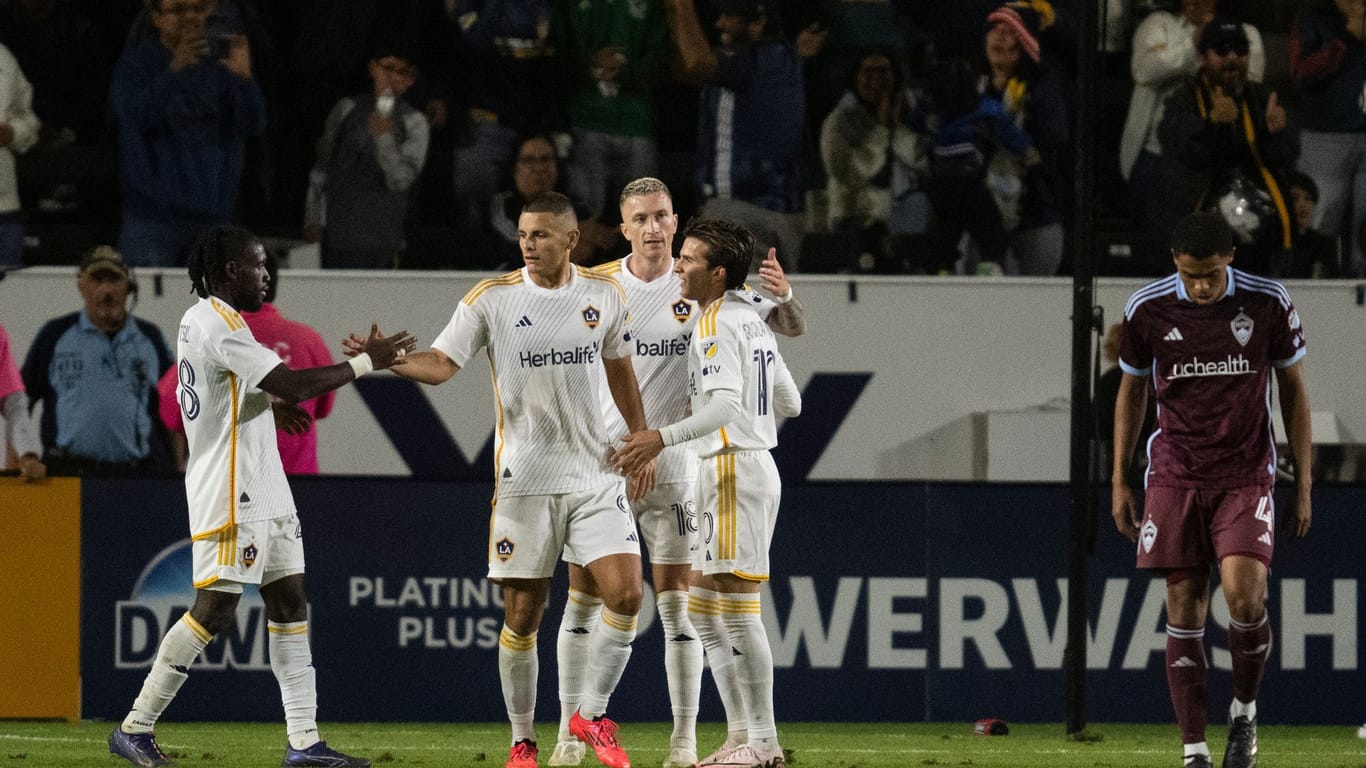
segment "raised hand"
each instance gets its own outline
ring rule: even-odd
[[[377,323],[373,323],[369,336],[360,342],[354,353],[349,352],[358,337],[354,334],[343,344],[348,348],[348,357],[363,352],[369,355],[375,370],[382,370],[406,363],[403,356],[415,349],[417,340],[406,330],[391,336],[386,336],[379,332]]]
[[[1272,134],[1278,133],[1286,127],[1287,119],[1285,109],[1279,105],[1277,93],[1273,91],[1269,97],[1265,116],[1268,132]]]
[[[1211,96],[1211,107],[1208,114],[1209,121],[1216,124],[1229,124],[1235,121],[1238,115],[1238,107],[1233,98],[1224,93],[1222,86],[1215,86]]]
[[[776,248],[770,247],[759,268],[760,286],[772,295],[780,297],[785,296],[790,293],[791,287],[784,270],[776,255]]]

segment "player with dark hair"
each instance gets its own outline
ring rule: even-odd
[[[1272,492],[1276,468],[1270,405],[1271,374],[1274,369],[1280,405],[1295,469],[1296,495],[1283,526],[1302,538],[1311,526],[1311,414],[1301,362],[1305,349],[1301,320],[1282,284],[1232,268],[1234,252],[1230,227],[1217,212],[1198,212],[1185,217],[1172,232],[1172,251],[1177,273],[1135,291],[1125,306],[1119,363],[1124,372],[1115,408],[1112,513],[1118,531],[1137,542],[1137,566],[1165,576],[1167,587],[1166,675],[1183,741],[1185,768],[1208,768],[1205,630],[1210,597],[1210,565],[1216,562],[1230,617],[1228,632],[1234,687],[1224,768],[1255,767],[1257,758],[1256,697],[1272,642],[1266,607],[1267,581],[1277,527]],[[1155,386],[1159,425],[1149,442],[1143,515],[1126,478],[1146,406],[1149,377]]]
[[[245,584],[257,584],[267,613],[270,665],[280,685],[289,739],[283,766],[370,766],[370,760],[341,754],[321,742],[317,726],[315,674],[311,656],[300,523],[276,445],[276,425],[304,428],[309,416],[294,404],[342,386],[371,371],[398,365],[415,343],[407,331],[385,338],[374,327],[358,355],[334,366],[290,370],[273,350],[258,344],[239,312],[260,310],[269,286],[264,247],[250,232],[222,225],[207,231],[192,249],[188,269],[199,301],[183,315],[179,328],[178,393],[189,449],[185,480],[191,530],[195,603],[162,638],[156,657],[129,714],[108,738],[109,751],[141,767],[171,764],[153,737],[155,724],[187,678],[191,665],[214,636],[230,628]],[[284,402],[272,406],[270,395]]]
[[[696,302],[684,298],[675,266],[673,242],[679,225],[668,186],[655,177],[642,177],[626,184],[620,194],[621,232],[633,249],[626,257],[595,267],[593,271],[614,277],[623,287],[632,319],[633,363],[649,425],[671,423],[687,415],[690,398],[681,383],[687,375],[687,349],[700,315]],[[649,553],[651,578],[664,641],[664,661],[674,727],[663,768],[690,768],[697,762],[696,725],[701,686],[703,650],[688,615],[692,547],[696,537],[696,454],[689,446],[679,445],[658,456],[655,490],[630,504],[642,541]],[[575,766],[581,762],[585,746],[570,735],[569,722],[580,700],[593,628],[603,603],[596,586],[578,563],[568,562],[569,590],[556,647],[561,707],[560,733],[549,766]],[[773,296],[772,301],[745,287],[735,292],[736,297],[752,306],[776,333],[797,337],[805,331],[804,310],[795,296],[773,248],[759,267],[759,284]],[[613,402],[602,403],[609,436],[619,437],[628,431]],[[728,653],[711,661],[723,701],[735,699],[740,693],[725,686],[730,677],[715,671],[731,661]],[[748,727],[741,721],[730,726],[742,736]]]
[[[760,588],[769,577],[769,547],[781,499],[781,480],[770,452],[777,442],[776,416],[798,416],[802,400],[767,322],[734,289],[743,285],[753,256],[754,238],[741,226],[723,220],[703,219],[690,222],[675,268],[685,298],[698,302],[700,316],[688,352],[691,414],[657,429],[632,432],[617,451],[615,466],[628,472],[659,455],[667,447],[692,441],[700,457],[696,493],[700,529],[691,561],[695,575],[689,597],[689,616],[713,665],[713,677],[728,675],[739,700],[726,701],[728,722],[747,722],[744,734],[728,734],[727,742],[697,765],[702,767],[783,768],[786,756],[778,742],[773,703],[773,658],[761,617]]]
[[[465,295],[430,349],[407,356],[399,375],[427,384],[442,384],[462,369],[482,349],[487,351],[498,408],[493,512],[489,523],[488,578],[503,588],[504,622],[499,639],[499,673],[512,733],[507,768],[535,768],[539,752],[534,731],[538,660],[537,637],[549,592],[550,578],[560,557],[582,565],[602,596],[602,606],[591,632],[581,701],[567,724],[571,735],[593,748],[598,760],[610,768],[630,768],[629,757],[616,738],[617,725],[604,714],[629,658],[643,591],[639,539],[628,501],[628,485],[607,465],[608,440],[600,390],[605,385],[629,429],[645,429],[645,414],[633,368],[626,297],[616,280],[570,263],[569,256],[580,236],[572,202],[562,194],[545,191],[524,203],[517,227],[524,268],[479,283]],[[631,498],[647,495],[655,484],[653,463],[630,476]],[[360,340],[353,336],[346,346],[354,353]]]

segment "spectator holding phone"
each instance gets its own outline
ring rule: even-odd
[[[116,66],[111,87],[111,102],[118,130],[123,219],[118,248],[134,265],[168,266],[184,263],[184,252],[203,228],[231,222],[235,213],[247,138],[262,133],[266,126],[265,99],[252,75],[250,45],[243,35],[209,38],[205,23],[210,9],[205,0],[147,0],[156,36],[124,50]]]

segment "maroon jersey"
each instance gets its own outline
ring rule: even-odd
[[[1177,273],[1135,291],[1126,304],[1121,334],[1120,366],[1133,376],[1151,376],[1156,387],[1157,428],[1148,441],[1147,486],[1190,488],[1228,488],[1266,484],[1274,480],[1275,453],[1271,419],[1271,367],[1288,367],[1301,359],[1306,351],[1300,319],[1283,284],[1228,267],[1227,293],[1210,305],[1193,304]]]

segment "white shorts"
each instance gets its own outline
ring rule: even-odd
[[[645,498],[631,504],[642,539],[648,550],[649,561],[654,564],[669,565],[690,564],[698,528],[696,516],[696,482],[658,484]]]
[[[693,553],[693,569],[706,574],[731,574],[747,580],[764,581],[769,578],[769,548],[780,504],[781,482],[775,463],[768,451],[749,451],[721,455],[700,460],[697,484],[697,503],[700,519],[697,543]]]
[[[305,571],[301,524],[296,514],[269,520],[236,524],[194,540],[192,544],[193,578],[195,588],[239,594],[243,592],[243,584],[265,585],[284,577]]]
[[[627,501],[625,483],[620,479],[596,488],[562,494],[515,496],[494,499],[488,548],[489,578],[550,578],[561,555],[569,562],[583,566],[607,555],[622,554],[640,555],[640,545],[633,514]]]

